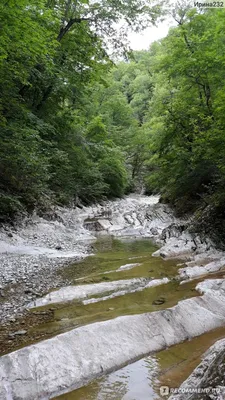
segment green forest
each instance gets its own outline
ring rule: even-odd
[[[47,210],[53,204],[71,206],[94,203],[104,199],[117,198],[136,190],[149,194],[160,193],[161,199],[174,207],[178,215],[195,212],[199,224],[214,224],[215,230],[224,231],[225,223],[225,9],[198,9],[180,5],[169,11],[162,4],[154,5],[149,1],[135,0],[103,0],[99,2],[84,0],[2,0],[0,6],[0,187],[0,221],[11,221],[18,213]],[[147,51],[131,51],[128,42],[127,27],[137,33],[165,17],[167,12],[172,13],[177,26],[170,28],[168,36],[153,43]]]

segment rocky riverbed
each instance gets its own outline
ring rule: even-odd
[[[0,231],[0,296],[1,302],[0,317],[2,322],[6,321],[23,312],[29,302],[47,293],[50,289],[69,284],[69,280],[65,280],[57,271],[61,268],[88,255],[93,251],[92,244],[96,239],[95,223],[99,224],[98,230],[120,235],[129,230],[129,234],[141,235],[146,217],[146,213],[151,204],[157,203],[158,198],[137,198],[117,201],[111,203],[107,202],[100,206],[72,209],[57,208],[44,218],[35,215],[14,226],[3,226]],[[107,220],[108,225],[106,229],[102,226]],[[143,222],[141,223],[138,219],[138,215]],[[169,222],[170,217],[166,218]]]
[[[43,217],[33,216],[14,227],[1,227],[0,236],[1,317],[2,325],[0,331],[2,353],[25,345],[49,336],[41,331],[27,339],[27,329],[51,321],[55,310],[55,303],[79,300],[88,308],[97,303],[105,303],[138,292],[149,290],[159,285],[166,285],[174,279],[186,286],[188,281],[199,280],[198,291],[204,293],[203,297],[195,297],[189,300],[183,300],[176,306],[165,311],[156,311],[160,314],[150,313],[148,317],[141,315],[117,318],[67,332],[64,340],[62,335],[1,358],[0,363],[2,386],[2,398],[15,399],[23,381],[28,381],[20,395],[20,399],[51,398],[51,393],[55,394],[72,389],[76,379],[76,388],[97,376],[152,351],[156,351],[170,345],[200,334],[217,327],[225,325],[223,278],[223,269],[225,265],[225,256],[206,238],[202,239],[189,231],[191,220],[176,219],[170,207],[158,203],[158,196],[149,197],[132,195],[124,199],[91,207],[72,209],[57,208],[50,214]],[[138,257],[132,258],[113,270],[104,271],[104,276],[96,271],[94,278],[88,269],[76,275],[76,268],[72,268],[74,278],[64,272],[69,266],[93,253],[96,238],[103,235],[129,239],[149,238],[157,247],[153,255],[156,260],[180,259],[176,275],[167,276],[166,272],[158,277],[151,277],[151,272],[146,275],[145,266]],[[98,346],[98,355],[89,350],[89,360],[79,351],[79,377],[74,371],[74,360],[78,358],[78,347],[74,347],[74,338],[78,338],[80,329],[82,339],[87,334],[90,338],[91,330],[96,329],[93,334],[101,339]],[[38,390],[35,389],[35,376],[31,379],[31,374],[36,373],[37,363],[40,364]],[[70,341],[75,359],[71,356],[71,369],[67,357],[67,348]],[[29,313],[29,308],[51,303],[50,307]],[[104,343],[108,349],[112,347],[109,358],[101,361],[100,353],[106,354]],[[27,357],[35,362],[26,361],[27,366],[26,371],[20,371],[20,363]],[[158,298],[158,306],[166,309],[170,303],[164,306],[165,299]],[[120,340],[115,336],[105,340],[110,334],[119,330]],[[162,338],[154,339],[155,333],[160,326]],[[213,284],[204,280],[207,274],[212,274]],[[63,358],[59,360],[57,347],[59,343]],[[121,359],[121,345],[128,349]],[[49,385],[41,378],[43,370],[48,380]],[[132,336],[129,327],[139,325],[139,330],[133,329]],[[62,381],[54,378],[54,371],[62,377]],[[6,373],[5,365],[11,364],[10,370]],[[55,365],[62,365],[62,375]],[[146,343],[138,334],[146,336]],[[169,330],[169,337],[164,330],[166,326]],[[114,315],[113,307],[108,309]],[[215,281],[217,272],[220,279]],[[94,345],[94,341],[90,340],[90,346]],[[48,349],[54,347],[53,354]],[[51,294],[50,290],[59,288]],[[193,325],[193,313],[196,320]],[[101,279],[110,280],[102,283]],[[16,379],[17,385],[11,384]],[[136,275],[138,268],[141,273]],[[42,362],[38,361],[41,354]]]
[[[12,315],[21,311],[28,303],[54,287],[59,287],[66,283],[56,272],[61,267],[87,256],[92,253],[92,244],[96,239],[96,233],[105,233],[120,237],[126,236],[135,237],[151,237],[162,248],[155,254],[164,257],[184,257],[188,259],[194,259],[194,263],[198,263],[201,267],[211,260],[219,259],[222,266],[221,254],[215,250],[209,241],[201,242],[199,238],[193,238],[186,229],[189,221],[177,220],[168,206],[157,204],[158,197],[131,196],[125,199],[112,202],[107,202],[97,206],[72,209],[57,208],[45,218],[34,215],[14,227],[6,226],[0,229],[0,252],[1,256],[0,271],[0,294],[2,302],[0,313],[1,320],[5,320]],[[195,271],[195,276],[208,272],[203,269],[196,270],[187,268],[181,272],[186,277],[193,276],[192,272]],[[214,272],[220,269],[219,265],[210,271]]]

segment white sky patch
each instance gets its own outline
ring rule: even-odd
[[[150,27],[141,33],[130,33],[128,37],[130,42],[130,45],[133,50],[146,50],[149,48],[150,44],[167,36],[170,27],[175,26],[176,26],[176,24],[174,20],[166,19],[165,21],[161,22],[156,26]]]

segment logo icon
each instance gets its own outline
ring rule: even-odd
[[[161,386],[160,389],[160,395],[163,396],[168,396],[170,392],[170,390],[168,386]]]

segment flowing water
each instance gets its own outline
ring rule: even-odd
[[[161,395],[160,391],[160,387],[178,388],[183,381],[187,378],[196,366],[200,363],[202,354],[214,343],[225,336],[225,327],[210,332],[186,342],[171,347],[156,354],[156,355],[147,357],[95,381],[86,386],[67,394],[62,395],[56,398],[58,400],[147,400],[168,399],[168,395]]]
[[[33,329],[38,330],[41,334],[56,335],[82,325],[114,318],[123,315],[135,314],[155,311],[174,306],[179,301],[199,294],[194,290],[200,279],[181,285],[176,278],[180,260],[168,260],[152,257],[152,253],[158,248],[148,239],[116,239],[108,237],[100,237],[94,246],[95,255],[64,269],[63,274],[75,285],[90,284],[102,282],[110,282],[123,279],[144,278],[149,281],[155,279],[170,278],[170,283],[112,297],[113,291],[99,294],[94,296],[94,302],[85,304],[80,300],[48,305],[44,307],[34,308],[33,312],[42,311],[49,308],[54,312],[52,320]],[[208,333],[191,341],[180,344],[140,360],[93,382],[86,386],[56,398],[63,400],[151,400],[160,398],[160,386],[178,387],[200,361],[200,357],[209,346],[218,339],[225,336],[225,327],[212,332]],[[107,295],[109,299],[103,300]]]
[[[75,327],[91,323],[111,319],[123,315],[128,315],[154,311],[170,307],[176,304],[179,300],[198,295],[195,290],[196,282],[192,282],[182,285],[175,278],[179,267],[177,265],[178,261],[170,260],[166,261],[160,258],[152,257],[152,253],[158,248],[149,240],[144,239],[134,240],[120,240],[109,237],[103,237],[98,240],[96,244],[97,255],[88,257],[88,258],[65,269],[64,275],[76,284],[90,284],[100,282],[109,282],[123,279],[144,278],[149,280],[154,279],[160,279],[167,277],[172,280],[167,284],[148,288],[141,290],[110,298],[114,291],[93,296],[95,302],[83,305],[82,301],[73,301],[57,304],[51,304],[47,306],[35,308],[35,312],[45,310],[49,308],[53,310],[54,316],[50,322],[40,325],[34,329],[43,335],[46,331],[54,335],[64,332]],[[118,271],[119,268],[128,264],[138,264],[131,269]],[[109,296],[107,300],[101,301],[101,298]]]

